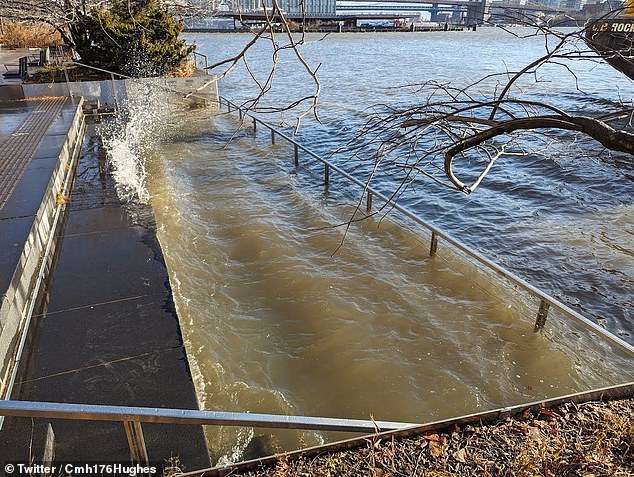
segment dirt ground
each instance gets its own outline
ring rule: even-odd
[[[512,419],[506,419],[491,425],[455,427],[444,433],[432,433],[413,438],[369,439],[365,447],[354,450],[324,453],[316,457],[293,460],[281,456],[275,465],[244,473],[231,473],[232,476],[360,476],[383,477],[412,476],[518,476],[522,477],[573,476],[591,477],[608,476],[634,476],[634,399],[604,402],[565,404],[550,410],[544,409],[534,412],[526,412]]]

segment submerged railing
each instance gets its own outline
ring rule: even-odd
[[[400,213],[431,232],[429,255],[434,256],[438,249],[439,240],[442,239],[489,269],[527,292],[532,296],[538,299],[540,303],[536,313],[534,330],[538,331],[544,327],[551,307],[559,311],[564,315],[580,323],[634,357],[634,347],[592,321],[510,271],[494,262],[475,250],[442,230],[391,198],[365,183],[331,162],[296,141],[288,135],[259,118],[248,110],[219,95],[219,108],[226,106],[227,113],[237,111],[241,122],[248,118],[252,121],[252,126],[255,133],[259,124],[271,131],[271,144],[275,144],[276,135],[293,145],[294,151],[293,159],[295,167],[299,167],[300,159],[300,151],[310,158],[319,162],[324,166],[323,178],[325,190],[329,188],[331,172],[336,173],[362,189],[367,213],[373,209],[373,199],[376,198]]]

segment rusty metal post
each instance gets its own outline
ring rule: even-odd
[[[325,164],[324,167],[324,185],[326,189],[327,191],[329,187],[330,168],[328,164]]]
[[[366,212],[369,213],[371,212],[372,206],[373,195],[372,192],[368,190],[367,193]]]
[[[271,130],[271,144],[274,145],[275,143],[275,132],[272,128]]]
[[[294,161],[295,167],[298,167],[299,165],[299,151],[298,146],[296,143],[294,146]]]
[[[432,257],[436,255],[438,244],[438,239],[436,234],[433,230],[431,235],[430,252],[430,256]]]
[[[256,133],[257,129],[257,122],[255,118],[253,120],[253,132]]]
[[[535,324],[534,331],[536,332],[543,328],[546,322],[550,306],[546,301],[542,300],[540,303],[540,305]]]

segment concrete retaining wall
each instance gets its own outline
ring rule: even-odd
[[[63,209],[63,197],[68,194],[84,134],[85,122],[82,107],[83,101],[80,101],[70,128],[25,244],[19,261],[5,296],[0,307],[0,400],[9,398],[23,345],[28,329],[39,285],[48,260],[47,251],[51,248],[60,215]]]

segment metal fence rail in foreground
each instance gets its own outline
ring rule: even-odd
[[[369,434],[381,431],[405,429],[416,426],[417,424],[397,422],[317,417],[197,410],[117,406],[4,400],[0,400],[0,416],[97,421],[121,422],[124,427],[133,461],[147,464],[149,460],[141,423],[251,427],[324,431],[358,432]]]
[[[373,197],[380,200],[386,205],[402,214],[431,232],[430,247],[430,256],[435,256],[440,238],[444,240],[489,269],[496,273],[540,300],[540,304],[536,314],[535,331],[544,328],[550,307],[559,311],[569,318],[575,320],[634,357],[634,346],[614,335],[602,327],[508,270],[487,258],[475,250],[442,230],[391,198],[370,186],[296,141],[288,135],[254,115],[247,109],[242,107],[219,95],[219,108],[226,106],[227,112],[237,111],[241,121],[245,123],[245,118],[251,118],[254,132],[255,133],[259,124],[271,131],[271,143],[274,144],[277,135],[294,146],[294,164],[298,168],[300,160],[300,151],[324,165],[324,188],[329,188],[331,171],[338,174],[362,189],[365,198],[366,209],[369,213],[373,207]]]

